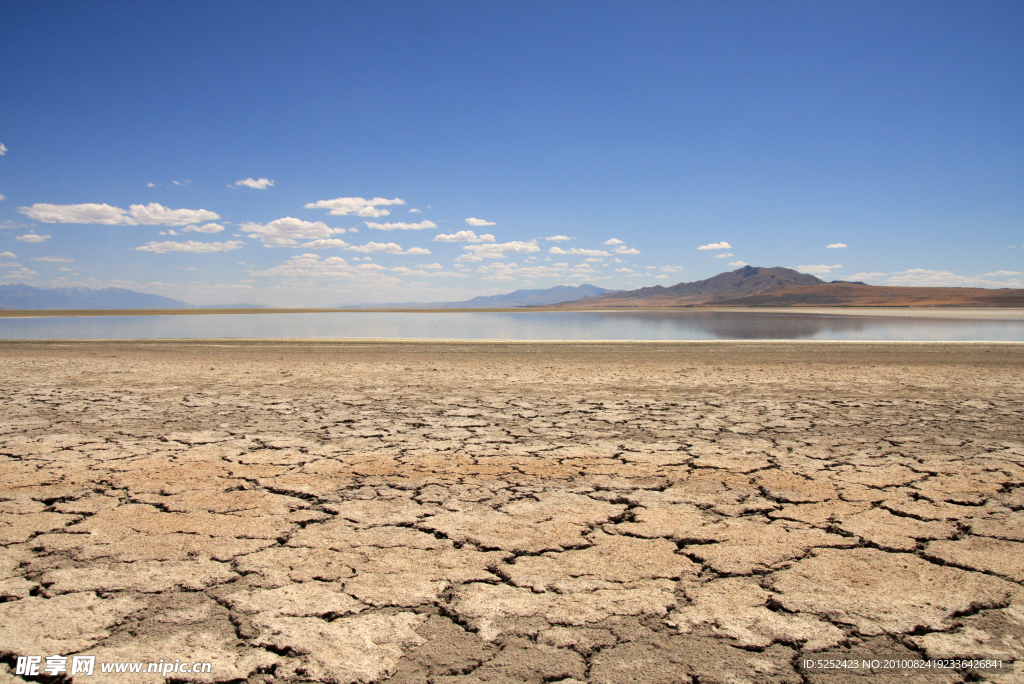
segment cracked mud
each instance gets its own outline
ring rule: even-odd
[[[1011,345],[731,344],[555,344],[195,341],[0,344],[0,682],[13,681],[16,655],[89,654],[106,661],[209,660],[212,674],[174,676],[187,681],[467,684],[558,681],[570,683],[976,681],[966,670],[878,675],[803,670],[801,659],[814,654],[1024,658],[1024,349]],[[97,673],[74,681],[163,682],[163,676]],[[1011,671],[985,676],[998,683],[1022,681]]]

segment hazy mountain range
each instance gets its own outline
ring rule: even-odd
[[[909,287],[886,287],[839,281],[825,282],[814,276],[783,267],[766,268],[747,266],[703,280],[680,283],[669,287],[657,286],[628,291],[614,291],[587,284],[576,286],[561,285],[545,289],[520,290],[502,295],[482,296],[459,302],[420,302],[344,305],[335,308],[442,309],[541,307],[564,309],[597,309],[711,306],[797,307],[818,306],[905,306],[1024,307],[1024,289]],[[0,286],[0,309],[15,310],[219,309],[267,309],[264,304],[240,304],[197,306],[171,298],[118,288],[92,289],[83,287],[46,289],[16,284]]]
[[[96,289],[84,287],[60,288],[39,288],[22,284],[0,285],[0,309],[13,310],[91,310],[215,308],[265,308],[264,305],[246,303],[225,305],[198,306],[163,296],[143,293],[121,288],[112,288]]]
[[[348,305],[337,308],[426,308],[432,309],[443,308],[504,308],[548,305],[579,300],[586,297],[593,297],[616,291],[587,284],[576,286],[561,285],[545,289],[530,289],[518,290],[507,294],[476,297],[462,302],[432,302],[424,303],[418,302]]]

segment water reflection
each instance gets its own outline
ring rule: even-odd
[[[0,319],[0,339],[180,339],[213,338],[338,338],[552,340],[845,340],[1024,341],[1024,320],[934,319],[754,312],[650,311],[646,312],[613,312],[417,313],[391,312],[84,317]]]

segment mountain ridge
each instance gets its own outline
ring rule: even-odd
[[[635,290],[603,294],[557,305],[557,308],[573,308],[582,306],[592,308],[634,308],[640,306],[666,307],[691,306],[711,303],[715,301],[784,290],[794,287],[815,285],[825,283],[820,278],[783,267],[754,267],[749,265],[729,272],[725,272],[704,280],[679,283],[670,287],[658,286],[640,288]]]
[[[24,284],[0,285],[0,310],[82,310],[191,309],[258,308],[265,308],[264,305],[249,304],[211,305],[197,306],[180,300],[116,287],[100,288],[76,287],[54,288],[40,288]]]
[[[544,289],[523,289],[505,294],[475,297],[468,300],[456,302],[416,302],[373,304],[365,304],[342,306],[337,308],[404,308],[437,309],[486,308],[540,307],[575,301],[585,297],[598,296],[616,291],[587,284],[576,286],[560,285]]]

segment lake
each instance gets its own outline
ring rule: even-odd
[[[421,313],[399,312],[358,312],[76,317],[0,318],[0,339],[19,340],[57,339],[62,340],[249,338],[322,338],[525,340],[889,340],[918,341],[1024,341],[1024,320],[1010,320],[863,316],[778,312],[672,311],[609,312],[517,312],[471,313],[446,311]]]

